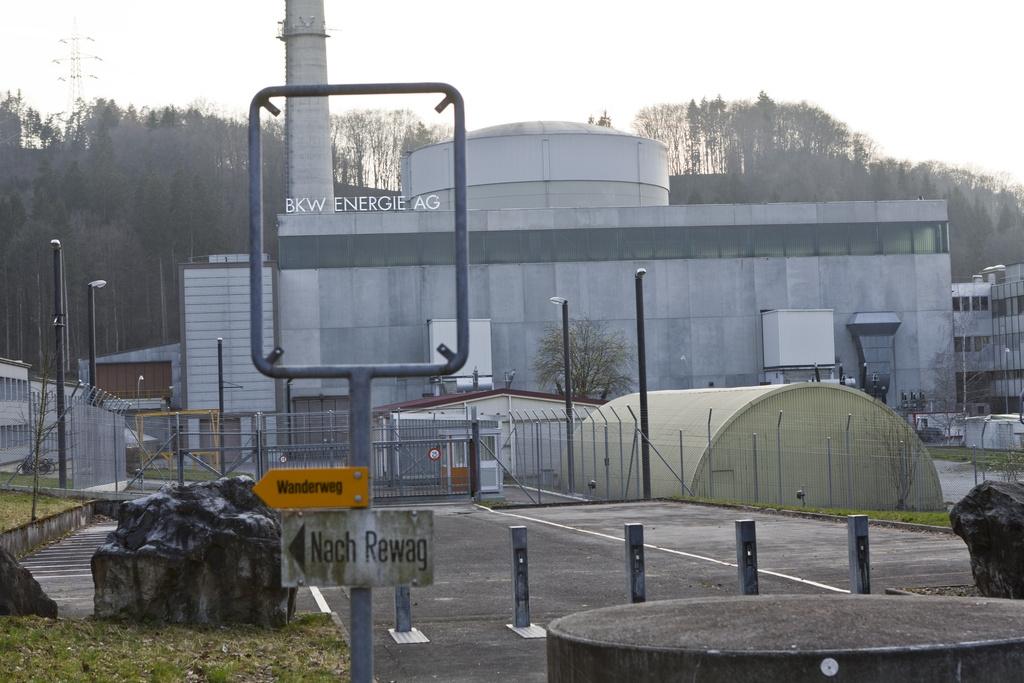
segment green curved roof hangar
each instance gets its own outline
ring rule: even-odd
[[[943,510],[944,506],[939,480],[929,453],[907,422],[885,405],[862,392],[844,386],[822,383],[797,384],[648,392],[651,488],[653,497],[694,496],[736,501],[876,510],[896,509]],[[596,495],[617,498],[638,498],[641,449],[639,435],[639,393],[617,398],[589,415],[574,432],[576,479],[593,477],[597,484]],[[609,456],[604,468],[596,456],[599,452]],[[605,450],[605,431],[611,445]]]

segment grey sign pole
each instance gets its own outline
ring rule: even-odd
[[[848,544],[850,587],[850,592],[854,594],[870,594],[870,563],[868,530],[869,524],[869,519],[867,515],[849,515],[848,520]]]
[[[627,586],[631,603],[646,602],[645,581],[645,566],[643,525],[639,523],[624,523]]]
[[[740,520],[735,522],[737,565],[740,595],[759,595],[755,522],[751,520]]]
[[[267,377],[289,379],[314,378],[348,378],[350,399],[350,466],[371,467],[371,384],[374,377],[427,377],[454,374],[466,363],[469,347],[468,262],[468,233],[466,195],[466,137],[464,101],[458,90],[445,83],[394,83],[384,84],[287,85],[264,88],[253,97],[249,110],[249,264],[251,356],[255,367]],[[264,351],[263,286],[263,171],[260,115],[263,109],[276,116],[282,112],[270,99],[277,98],[328,97],[338,95],[396,95],[442,93],[443,99],[435,108],[439,113],[452,105],[454,113],[453,158],[456,333],[456,352],[442,344],[436,350],[447,360],[443,363],[399,363],[352,365],[287,365],[280,363],[286,351],[276,346],[267,356]],[[372,588],[352,588],[350,595],[351,679],[356,683],[368,683],[373,680]]]

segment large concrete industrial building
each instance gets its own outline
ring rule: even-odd
[[[572,317],[600,321],[632,338],[635,332],[634,271],[646,267],[647,358],[651,389],[740,386],[807,378],[811,366],[838,379],[841,371],[881,397],[933,388],[932,361],[951,346],[947,212],[945,201],[913,201],[669,206],[664,147],[655,141],[588,124],[539,122],[494,127],[470,134],[468,145],[471,317],[489,322],[490,367],[467,367],[464,372],[498,376],[515,369],[517,388],[539,389],[532,367],[540,336],[560,315],[548,301],[553,295],[568,299]],[[405,163],[406,210],[363,212],[350,205],[331,213],[281,214],[279,232],[280,340],[290,363],[339,363],[425,361],[431,356],[431,321],[454,317],[452,239],[450,142],[414,150]],[[375,403],[419,397],[433,388],[421,379],[375,383]],[[296,385],[292,394],[345,394],[344,381]]]
[[[904,392],[932,392],[934,358],[951,352],[950,269],[947,213],[944,201],[912,201],[670,206],[665,149],[659,142],[599,126],[560,122],[528,122],[497,126],[470,133],[467,154],[473,335],[463,386],[491,387],[514,375],[515,389],[542,390],[532,368],[540,337],[560,316],[549,297],[565,297],[573,318],[589,318],[634,339],[633,273],[645,267],[648,378],[651,390],[741,386],[807,379],[817,370],[826,379],[845,375],[892,404]],[[305,98],[287,103],[288,190],[280,205],[274,325],[288,365],[431,360],[438,342],[448,342],[455,314],[452,228],[452,143],[440,143],[415,150],[403,161],[402,198],[333,197],[327,103]],[[288,84],[327,83],[323,0],[289,0],[280,35],[286,46]],[[348,389],[344,380],[298,380],[274,393],[279,411],[319,402],[343,411]],[[455,389],[457,381],[376,380],[374,402],[379,405]]]

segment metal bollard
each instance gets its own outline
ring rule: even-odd
[[[625,560],[627,580],[627,588],[632,603],[646,602],[645,581],[645,567],[643,529],[643,525],[639,523],[626,523],[624,527],[625,545]]]
[[[751,520],[740,520],[735,522],[738,581],[741,595],[759,595],[755,522]]]
[[[514,608],[514,623],[506,625],[512,630],[523,638],[541,638],[546,637],[545,629],[533,625],[530,620],[528,576],[527,530],[525,526],[510,526],[512,557],[512,577]]]
[[[530,626],[528,574],[527,537],[527,528],[523,526],[510,526],[512,550],[512,570],[514,609],[514,626],[521,628]]]
[[[404,633],[411,631],[411,609],[410,590],[408,585],[400,585],[395,587],[395,632]]]
[[[868,515],[849,515],[848,520],[848,543],[850,586],[850,593],[855,594],[870,594],[870,567],[868,527]]]

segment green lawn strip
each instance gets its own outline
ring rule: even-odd
[[[771,510],[782,510],[800,513],[811,513],[844,517],[850,515],[867,515],[870,519],[901,522],[934,526],[950,527],[949,513],[940,511],[933,512],[911,511],[881,511],[838,508],[796,507],[782,508],[774,504],[757,504],[748,502],[698,498],[676,499],[682,502],[694,502],[711,505],[722,505]]]
[[[31,521],[32,494],[28,493],[9,491],[0,491],[0,531],[7,530]],[[82,504],[82,500],[55,497],[40,495],[37,500],[37,518],[45,517]]]
[[[211,681],[349,681],[347,648],[328,615],[310,614],[297,617],[290,625],[280,629],[262,629],[250,626],[198,627],[143,625],[119,621],[59,619],[55,621],[34,617],[0,617],[0,659],[3,663],[3,681]]]
[[[21,486],[33,487],[33,474],[15,474],[12,479],[10,472],[0,472],[0,483]],[[39,488],[59,488],[59,480],[57,476],[53,475],[40,475],[38,482]],[[69,477],[68,488],[72,488],[72,483]]]
[[[933,460],[942,460],[964,462],[970,462],[972,459],[972,449],[964,447],[947,447],[929,446],[928,451]],[[978,453],[978,457],[983,457],[983,453],[979,448]]]

